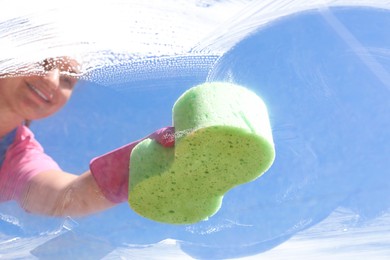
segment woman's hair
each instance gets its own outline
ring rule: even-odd
[[[27,118],[24,122],[24,124],[27,128],[28,127],[31,125],[32,121],[33,120],[27,120]]]

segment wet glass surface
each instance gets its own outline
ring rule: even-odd
[[[119,257],[145,259],[178,257],[208,259],[247,257],[270,259],[297,256],[307,259],[318,258],[363,256],[384,259],[390,255],[390,183],[387,178],[390,166],[390,31],[390,14],[385,3],[377,4],[378,8],[342,6],[313,5],[314,9],[299,7],[299,1],[268,1],[273,4],[261,6],[253,1],[197,1],[188,12],[195,18],[178,28],[172,26],[173,38],[158,28],[162,38],[154,38],[148,49],[146,43],[151,31],[145,29],[143,39],[137,41],[138,53],[123,42],[110,47],[111,42],[90,37],[89,50],[81,52],[87,65],[81,80],[65,108],[50,118],[33,122],[31,128],[47,153],[53,157],[66,172],[81,173],[88,169],[89,159],[149,134],[155,129],[171,124],[171,109],[176,100],[186,89],[206,81],[227,81],[246,86],[262,97],[268,107],[275,142],[276,158],[272,168],[256,181],[234,188],[225,196],[221,210],[207,221],[192,225],[170,225],[157,223],[139,216],[125,203],[107,211],[83,218],[49,218],[26,213],[13,202],[1,203],[0,208],[0,258],[81,259],[114,259]],[[183,19],[184,5],[169,3],[166,9],[155,3],[139,7],[140,13],[150,11],[169,25],[169,11]],[[0,58],[1,71],[10,71],[21,64],[51,53],[46,51],[27,57],[14,56],[18,48]],[[8,35],[6,29],[21,29],[11,18],[1,20],[1,34]],[[185,31],[197,22],[201,31],[206,28],[214,33],[199,35]],[[208,27],[204,19],[218,10],[225,10],[225,17],[214,17]],[[27,34],[20,34],[17,41],[26,40],[25,49],[21,43],[19,49],[27,52],[34,42],[27,41]],[[119,1],[109,7],[123,15],[117,8],[127,6]],[[23,19],[32,23],[39,16],[26,14]],[[54,50],[55,55],[75,48],[66,47]],[[111,39],[121,39],[119,34],[113,34]],[[88,49],[85,42],[76,47]],[[243,11],[254,10],[242,17]],[[253,11],[262,11],[263,16]],[[127,26],[121,33],[126,34]]]

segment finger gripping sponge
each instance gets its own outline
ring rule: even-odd
[[[153,140],[147,139],[138,144],[131,153],[130,166],[129,202],[132,209],[144,217],[160,222],[175,224],[188,224],[206,220],[220,209],[224,194],[235,186],[255,180],[270,167],[274,159],[275,155],[271,129],[266,106],[262,100],[254,93],[243,87],[228,83],[216,82],[199,85],[188,90],[175,102],[173,109],[173,123],[175,127],[175,146],[171,148],[165,148]]]

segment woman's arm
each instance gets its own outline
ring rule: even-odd
[[[126,145],[93,159],[90,164],[90,170],[79,176],[64,172],[59,169],[42,171],[34,175],[25,182],[19,196],[15,196],[23,208],[28,212],[45,215],[58,216],[83,216],[107,209],[119,203],[127,201],[128,193],[130,155],[133,149],[142,139]],[[174,144],[174,129],[170,127],[159,129],[147,137],[155,140],[162,145],[166,147],[172,147]],[[43,153],[39,151],[38,156],[48,159]]]
[[[98,212],[109,208],[115,205],[104,196],[91,173],[88,171],[79,176],[57,170],[53,171],[48,171],[38,174],[31,179],[21,195],[20,204],[26,211],[37,214],[55,216],[71,216],[78,217]]]

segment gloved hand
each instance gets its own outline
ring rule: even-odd
[[[102,192],[107,199],[115,203],[123,202],[128,200],[129,169],[130,163],[130,155],[134,147],[143,140],[150,138],[155,140],[165,147],[172,147],[174,144],[174,127],[167,127],[158,130],[150,135],[142,139],[126,145],[101,156],[92,159],[90,163],[90,170]]]

